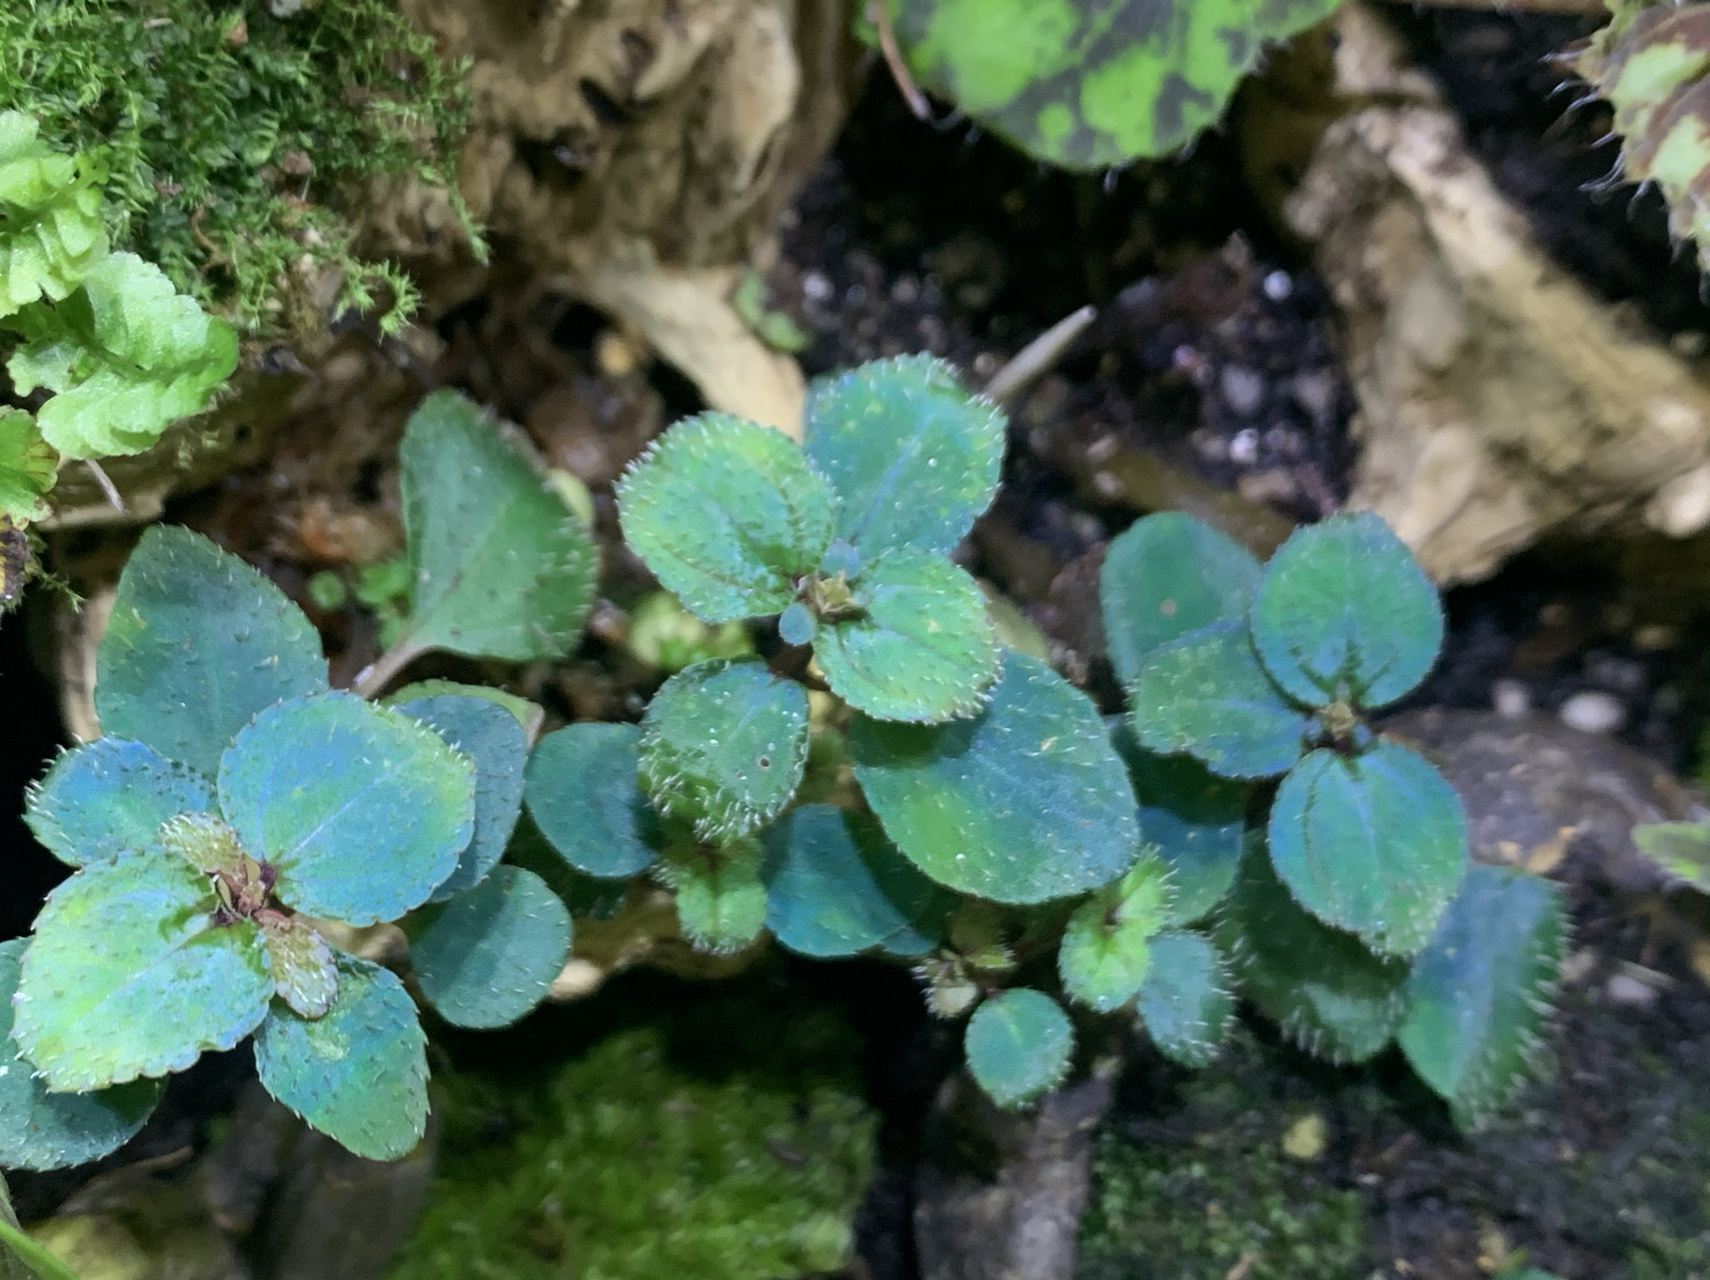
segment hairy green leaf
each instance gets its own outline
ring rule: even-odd
[[[140,1080],[91,1093],[50,1093],[30,1062],[21,1057],[12,1036],[13,1004],[27,939],[0,942],[0,1168],[46,1170],[90,1162],[115,1150],[138,1132],[159,1101],[165,1084],[157,1080]]]
[[[1215,927],[1218,946],[1230,959],[1243,995],[1279,1025],[1287,1037],[1310,1053],[1333,1062],[1364,1062],[1383,1050],[1406,1014],[1405,984],[1410,970],[1404,961],[1372,955],[1354,935],[1330,928],[1302,910],[1279,881],[1265,858],[1256,854],[1245,861],[1235,891]]]
[[[682,932],[697,949],[715,955],[735,954],[756,941],[767,921],[767,892],[760,875],[765,853],[758,840],[747,836],[716,847],[683,843],[669,845],[662,860],[655,865],[655,874],[674,892]]]
[[[1283,697],[1261,667],[1244,624],[1219,622],[1157,647],[1147,656],[1129,694],[1136,736],[1144,747],[1166,754],[1188,751],[1221,776],[1258,779],[1287,771],[1301,755],[1309,719]]]
[[[457,392],[435,391],[411,415],[400,451],[403,515],[412,585],[411,611],[399,642],[419,651],[438,649],[466,655],[521,661],[562,658],[575,647],[596,591],[598,552],[588,531],[523,455],[505,439],[491,417]]]
[[[872,362],[812,386],[806,411],[805,448],[814,465],[828,477],[839,499],[836,533],[869,561],[884,551],[904,546],[947,553],[961,541],[995,496],[1005,444],[1005,418],[997,408],[964,392],[950,367],[930,356],[917,355]]]
[[[395,690],[381,700],[384,706],[398,706],[417,700],[455,694],[484,699],[506,709],[515,717],[527,740],[533,742],[544,719],[544,711],[539,705],[520,696],[489,685],[471,685],[443,679],[430,679],[410,683]]]
[[[661,839],[657,814],[640,790],[638,779],[640,729],[635,725],[583,723],[565,727],[543,737],[527,764],[524,799],[537,828],[563,860],[580,871],[602,878],[626,879],[647,869],[657,857]]]
[[[123,852],[160,849],[159,831],[165,821],[180,814],[212,811],[216,807],[211,780],[183,765],[168,759],[146,744],[107,736],[61,754],[43,778],[26,792],[25,819],[35,837],[61,861],[73,866],[114,858]]]
[[[780,432],[722,414],[708,413],[678,423],[652,444],[621,480],[617,489],[624,537],[661,582],[699,617],[710,624],[782,612],[796,599],[798,579],[814,570],[831,542],[837,500],[827,479],[814,469],[797,445]]]
[[[1680,879],[1701,892],[1710,892],[1710,821],[1645,824],[1634,827],[1631,834],[1633,842],[1639,852],[1671,875]]]
[[[639,747],[639,776],[644,790],[662,813],[692,821],[701,840],[718,843],[752,832],[777,816],[789,802],[804,774],[809,743],[809,705],[802,686],[774,675],[758,660],[715,660],[694,665],[672,677],[657,691],[643,719]]]
[[[327,689],[327,670],[316,631],[296,605],[251,566],[188,529],[157,525],[146,530],[122,573],[108,626],[97,651],[96,709],[106,734],[140,741],[212,778],[227,745],[260,711],[284,699],[321,692]]]
[[[412,964],[424,998],[446,1021],[458,1027],[487,1029],[511,1025],[535,1008],[544,998],[568,957],[573,936],[570,912],[540,877],[517,867],[501,866],[477,886],[447,902],[433,904],[412,915],[408,924]]]
[[[814,652],[832,690],[850,705],[878,719],[932,724],[973,713],[981,706],[998,670],[998,644],[980,587],[966,572],[941,555],[904,546],[885,552],[865,568],[855,585],[854,600],[861,614],[821,629]]]
[[[0,320],[43,297],[53,302],[68,295],[91,266],[107,255],[108,243],[100,212],[101,195],[91,184],[89,166],[76,157],[60,155],[37,139],[38,122],[22,112],[0,112]]]
[[[277,996],[303,1018],[317,1018],[326,1014],[337,995],[338,973],[333,950],[316,930],[299,920],[268,911],[259,914],[257,920],[266,943]]]
[[[377,1160],[399,1159],[411,1151],[425,1132],[428,1107],[425,1041],[413,1004],[396,975],[375,965],[338,952],[338,994],[327,1014],[318,1019],[306,1020],[282,1004],[275,1004],[255,1036],[255,1060],[261,1083],[276,1100],[360,1157]]]
[[[397,711],[374,706],[346,693],[337,692],[284,702],[263,712],[238,735],[221,762],[218,785],[222,810],[251,855],[279,871],[278,897],[297,910],[358,926],[394,920],[421,903],[452,873],[474,833],[475,767],[428,727]]]
[[[902,857],[871,818],[823,804],[808,804],[791,811],[765,834],[766,858],[761,874],[767,893],[766,925],[787,949],[813,957],[849,956],[883,944],[893,954],[920,954],[935,944],[949,907],[948,897]]]
[[[1127,687],[1137,678],[1147,655],[1162,644],[1213,623],[1244,620],[1262,570],[1257,560],[1245,548],[1193,516],[1174,511],[1144,516],[1110,543],[1099,573],[1100,602],[1110,658],[1119,680]]]
[[[1181,926],[1200,920],[1224,897],[1234,882],[1248,839],[1246,816],[1250,786],[1217,776],[1188,756],[1162,756],[1141,748],[1134,738],[1130,721],[1119,721],[1111,739],[1126,764],[1139,805],[1141,837],[1158,852],[1170,869],[1170,920]]]
[[[1030,1103],[1062,1082],[1067,1075],[1075,1040],[1072,1024],[1063,1009],[1049,996],[1026,987],[1000,993],[980,1006],[969,1021],[963,1041],[970,1072],[989,1097],[1002,1108],[1013,1109]]]
[[[1151,964],[1138,994],[1137,1011],[1155,1047],[1168,1059],[1196,1070],[1210,1064],[1224,1040],[1235,1011],[1227,966],[1217,948],[1200,933],[1174,930],[1160,933],[1151,940]]]
[[[0,518],[20,525],[45,519],[51,509],[45,499],[56,483],[59,461],[58,452],[43,439],[32,415],[20,409],[0,406]]]
[[[1099,1012],[1110,1012],[1132,1001],[1141,988],[1151,965],[1149,941],[1168,922],[1170,896],[1167,865],[1150,851],[1119,882],[1100,890],[1074,911],[1067,924],[1058,955],[1058,967],[1064,990],[1071,998]]]
[[[55,1090],[82,1092],[187,1068],[203,1051],[230,1049],[261,1021],[273,989],[265,948],[255,926],[247,921],[217,924],[216,901],[207,878],[177,855],[149,851],[85,867],[51,892],[36,922],[36,933],[23,958],[13,1033],[21,1049]]]
[[[204,874],[224,873],[230,876],[243,877],[247,875],[246,854],[235,832],[222,818],[208,813],[181,813],[162,824],[158,836],[159,847],[182,858]]]
[[[1406,547],[1379,516],[1368,512],[1333,515],[1319,524],[1300,527],[1271,558],[1254,598],[1250,613],[1253,641],[1267,670],[1288,695],[1312,707],[1347,699],[1366,709],[1384,706],[1409,692],[1431,669],[1443,639],[1444,621],[1437,591]]]
[[[1401,1046],[1419,1075],[1449,1103],[1459,1123],[1470,1129],[1505,1104],[1525,1081],[1541,1046],[1540,1033],[1549,1014],[1569,931],[1560,890],[1543,879],[1508,867],[1473,866],[1427,947],[1418,954],[1408,985],[1409,1012],[1397,1035]]]
[[[1266,42],[1288,38],[1332,14],[1335,0],[1014,0],[885,0],[903,55],[921,84],[946,96],[984,126],[1037,157],[1071,169],[1098,170],[1177,151],[1220,118],[1239,81],[1257,63]]]
[[[898,848],[927,875],[948,887],[1000,902],[1026,904],[1068,896],[1109,883],[1130,868],[1140,848],[1132,789],[1095,709],[1082,693],[1040,661],[1010,652],[989,704],[975,717],[938,726],[918,726],[854,717],[848,739],[856,776],[871,807]]]
[[[173,421],[202,412],[212,394],[237,367],[238,340],[229,323],[204,313],[194,299],[179,293],[159,268],[129,253],[111,253],[89,267],[76,291],[57,304],[33,303],[7,323],[21,331],[25,340],[6,365],[19,395],[44,387],[56,393],[36,413],[41,436],[67,458],[93,458],[133,454],[148,448]]]
[[[1273,803],[1269,823],[1270,856],[1279,877],[1302,906],[1330,925],[1357,934],[1372,950],[1410,956],[1425,944],[1464,876],[1469,854],[1465,813],[1456,792],[1429,763],[1412,750],[1393,742],[1381,741],[1350,757],[1325,748],[1312,751],[1284,780]]]
[[[461,853],[456,868],[431,895],[432,901],[443,901],[480,883],[502,857],[521,810],[528,745],[522,726],[509,708],[497,702],[465,694],[449,693],[386,704],[433,729],[453,748],[467,757],[475,768],[474,836]]]

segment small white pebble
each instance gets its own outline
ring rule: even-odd
[[[1613,732],[1621,728],[1627,720],[1627,710],[1620,700],[1610,694],[1599,691],[1584,691],[1571,696],[1563,702],[1558,712],[1559,717],[1567,726],[1583,732],[1600,734]]]
[[[1219,386],[1224,399],[1232,412],[1241,417],[1252,417],[1264,403],[1266,385],[1263,376],[1250,368],[1238,365],[1226,365],[1219,371]]]
[[[1512,679],[1501,679],[1494,683],[1492,689],[1493,708],[1501,717],[1512,719],[1524,718],[1531,709],[1531,697],[1529,687],[1521,681]]]
[[[826,301],[832,296],[833,286],[830,280],[822,273],[815,271],[806,274],[802,280],[802,292],[808,298],[818,302]]]
[[[1615,973],[1605,983],[1605,996],[1613,1004],[1642,1008],[1647,1008],[1655,1004],[1659,994],[1652,986],[1637,978],[1625,973]]]
[[[1251,465],[1257,460],[1259,444],[1259,434],[1256,429],[1248,428],[1238,432],[1229,442],[1228,455],[1231,461],[1239,465]]]
[[[1267,274],[1263,282],[1263,291],[1270,300],[1279,302],[1289,297],[1294,285],[1288,272],[1278,269]]]

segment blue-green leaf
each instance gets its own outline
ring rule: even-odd
[[[387,704],[433,729],[453,748],[469,758],[475,769],[474,836],[460,855],[456,869],[432,894],[433,901],[443,901],[481,882],[502,857],[521,810],[528,748],[526,735],[513,712],[504,705],[478,697],[452,693]]]
[[[952,888],[999,902],[1027,904],[1068,896],[1109,883],[1127,871],[1140,852],[1132,789],[1095,709],[1081,692],[1037,660],[1010,652],[990,702],[978,716],[938,726],[915,726],[856,716],[848,733],[854,771],[869,804],[898,848],[931,878]]]
[[[260,931],[249,921],[216,924],[217,901],[206,877],[177,855],[151,851],[85,867],[51,893],[36,922],[36,932],[22,962],[13,1035],[53,1090],[81,1092],[185,1069],[204,1051],[230,1049],[261,1021],[274,988]]]
[[[1327,923],[1358,935],[1376,951],[1409,956],[1425,944],[1460,883],[1469,860],[1465,812],[1454,789],[1420,755],[1394,742],[1381,741],[1351,757],[1326,749],[1314,750],[1284,780],[1273,803],[1269,824],[1270,855],[1279,877],[1301,905]]]
[[[1409,692],[1431,670],[1443,638],[1444,619],[1436,590],[1407,548],[1380,517],[1369,513],[1337,514],[1316,525],[1298,528],[1270,560],[1253,601],[1250,618],[1254,643],[1269,673],[1290,696],[1311,706],[1326,706],[1337,700],[1350,700],[1367,709],[1384,706]]]
[[[1408,986],[1409,1012],[1397,1036],[1414,1069],[1451,1107],[1459,1123],[1472,1128],[1506,1103],[1524,1082],[1536,1058],[1567,942],[1568,926],[1560,890],[1545,880],[1510,868],[1474,866],[1429,943],[1416,958]]]
[[[794,809],[768,831],[765,838],[767,857],[761,873],[767,894],[766,925],[784,946],[801,954],[816,957],[849,956],[883,944],[898,954],[922,953],[935,942],[949,907],[949,898],[902,857],[871,818],[826,805],[810,804]]]
[[[781,612],[796,599],[796,581],[816,568],[831,541],[836,499],[828,481],[811,466],[799,447],[780,432],[722,414],[709,413],[677,423],[649,448],[618,483],[618,494],[624,537],[664,585],[705,622],[716,623]]]
[[[147,529],[122,573],[108,626],[97,650],[96,710],[107,735],[144,741],[165,756],[213,777],[226,746],[261,710],[283,699],[325,691],[328,673],[316,631],[296,605],[251,566],[188,529],[158,525]]]
[[[239,734],[220,764],[219,791],[222,810],[250,854],[278,870],[277,897],[297,910],[358,926],[394,920],[421,903],[452,873],[474,833],[475,768],[432,730],[404,714],[337,692],[269,707]]]
[[[1100,572],[1100,600],[1110,659],[1124,687],[1136,680],[1146,656],[1162,644],[1214,623],[1244,619],[1261,574],[1261,565],[1248,550],[1196,518],[1176,511],[1143,516],[1109,544]]]
[[[1226,965],[1216,946],[1200,934],[1187,931],[1165,931],[1151,939],[1151,963],[1138,995],[1137,1008],[1142,1022],[1158,1051],[1176,1063],[1195,1069],[1208,1065],[1225,1039],[1235,1009]]]
[[[946,553],[956,546],[991,503],[998,485],[1006,435],[1005,417],[997,408],[964,392],[950,366],[927,355],[914,355],[868,363],[811,387],[806,414],[805,448],[814,465],[829,478],[839,500],[836,537],[851,544],[867,562],[886,550],[905,546]]]
[[[575,869],[602,878],[626,879],[645,870],[656,860],[661,839],[657,814],[641,792],[638,781],[640,729],[635,725],[586,723],[567,726],[541,739],[527,765],[524,797],[535,824],[554,850]]]
[[[489,685],[471,685],[443,679],[429,679],[410,683],[394,690],[382,700],[382,705],[399,706],[412,701],[449,695],[458,695],[481,698],[504,708],[514,716],[528,740],[532,742],[537,735],[544,718],[543,708],[523,697]]]
[[[1045,994],[1025,987],[1006,991],[982,1004],[970,1019],[963,1042],[971,1074],[995,1103],[1008,1110],[1023,1106],[1060,1084],[1067,1074],[1075,1042],[1072,1024],[1060,1005]]]
[[[517,661],[561,658],[574,649],[596,592],[598,551],[587,529],[519,451],[506,441],[491,417],[458,393],[438,390],[427,397],[410,418],[400,452],[403,515],[413,588],[410,615],[399,642],[420,651],[432,649]]]
[[[643,788],[662,813],[693,821],[700,840],[718,843],[755,831],[783,811],[803,777],[809,744],[809,705],[802,686],[774,675],[759,660],[714,660],[692,666],[672,677],[656,693],[643,720],[639,749],[639,774]]]
[[[1143,746],[1165,754],[1189,752],[1223,777],[1261,778],[1288,770],[1302,753],[1309,718],[1289,703],[1267,676],[1256,655],[1243,623],[1218,623],[1161,645],[1147,656],[1129,694],[1136,735]]]
[[[145,743],[105,736],[62,754],[44,777],[27,791],[25,819],[36,838],[63,862],[73,866],[109,859],[123,852],[160,849],[158,832],[165,821],[180,814],[211,811],[214,807],[214,787],[207,778],[188,767],[167,759]]]
[[[91,1093],[50,1093],[30,1062],[21,1057],[12,1035],[14,1000],[27,939],[0,942],[0,1168],[38,1170],[59,1168],[90,1162],[115,1150],[138,1132],[159,1101],[165,1084],[157,1080],[140,1080]]]
[[[364,961],[338,953],[339,980],[337,997],[325,1017],[308,1021],[281,1004],[275,1004],[255,1036],[255,1060],[261,1083],[276,1100],[360,1157],[377,1160],[399,1159],[410,1152],[424,1134],[428,1107],[425,1042],[413,1004],[396,975]]]
[[[432,904],[409,917],[412,965],[423,996],[446,1021],[456,1026],[487,1029],[511,1025],[535,1008],[545,997],[569,955],[573,929],[569,911],[543,880],[529,871],[503,865],[474,888],[446,902]]]
[[[903,546],[884,553],[865,568],[852,593],[860,615],[820,629],[814,652],[831,690],[852,706],[876,719],[936,723],[977,712],[997,675],[999,648],[983,594],[974,579],[944,556]]]

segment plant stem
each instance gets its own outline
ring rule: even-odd
[[[351,691],[364,698],[371,699],[377,696],[409,663],[426,651],[425,647],[417,645],[413,639],[406,636],[398,641],[372,664],[360,672],[351,686]]]
[[[989,399],[1002,405],[1050,369],[1080,334],[1090,326],[1098,314],[1095,307],[1086,305],[1059,321],[1030,342],[993,375],[982,393]]]
[[[128,510],[115,484],[94,459],[84,459],[84,464],[98,484],[112,507],[122,515],[129,515]]]

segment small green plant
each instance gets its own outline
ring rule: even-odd
[[[414,984],[425,1002],[451,1024],[485,1028],[514,1022],[542,999],[569,952],[570,911],[533,872],[500,863],[520,811],[532,709],[495,691],[439,685],[402,690],[384,707],[330,688],[315,631],[299,609],[256,571],[189,530],[157,526],[146,533],[126,566],[97,659],[96,705],[106,735],[63,754],[29,795],[25,817],[42,844],[77,871],[49,896],[30,938],[0,944],[0,1167],[45,1168],[88,1161],[120,1145],[147,1120],[167,1075],[252,1035],[260,1080],[276,1098],[355,1152],[375,1159],[402,1156],[420,1139],[427,1111],[425,1043],[410,996],[398,975],[328,944],[329,923],[358,927],[399,920],[410,938]],[[406,431],[404,483],[413,578],[408,640],[482,657],[565,653],[591,600],[592,545],[532,468],[469,403],[443,392],[426,400]]]

